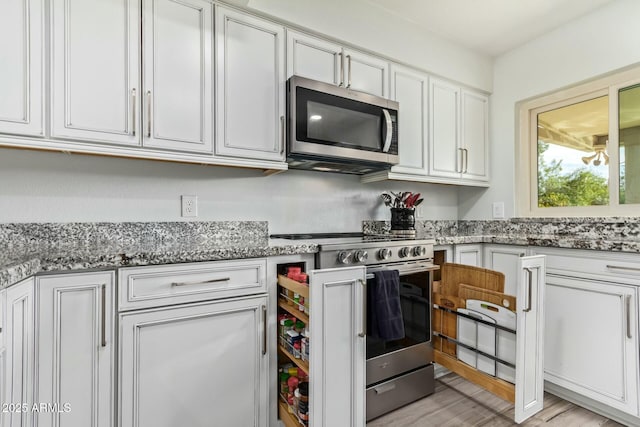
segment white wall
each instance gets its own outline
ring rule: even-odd
[[[512,217],[515,211],[515,173],[514,166],[516,102],[578,83],[626,66],[640,62],[640,30],[638,26],[640,15],[640,0],[617,0],[497,58],[494,65],[494,89],[491,99],[491,187],[485,191],[461,189],[459,193],[459,212],[461,219],[485,219],[491,217],[491,202],[504,200],[506,217]]]
[[[491,91],[493,78],[492,60],[489,56],[477,53],[429,33],[422,28],[363,0],[224,0],[229,3],[256,10],[313,30],[385,55],[399,61],[418,66],[436,74],[485,91]]]
[[[180,194],[197,194],[199,215],[195,220],[268,220],[272,232],[360,231],[362,219],[390,219],[390,211],[379,202],[379,194],[385,190],[421,192],[424,197],[424,217],[431,219],[457,219],[457,192],[455,187],[412,183],[386,183],[360,184],[359,177],[307,171],[291,171],[268,177],[262,176],[262,171],[91,156],[6,149],[0,149],[0,223],[12,222],[167,221],[180,221]]]

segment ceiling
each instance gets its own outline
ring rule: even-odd
[[[441,37],[453,41],[473,50],[493,56],[497,56],[531,40],[595,9],[616,0],[364,0],[369,3],[416,24]]]

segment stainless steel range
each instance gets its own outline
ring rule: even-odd
[[[319,251],[316,255],[315,267],[320,269],[360,265],[366,266],[368,289],[373,285],[373,271],[397,269],[400,275],[400,297],[405,333],[405,337],[399,340],[385,341],[367,334],[366,345],[366,412],[368,421],[434,392],[433,355],[431,341],[431,302],[432,272],[440,267],[433,264],[433,240],[420,240],[388,235],[364,235],[360,233],[321,233],[317,234],[272,235],[271,238],[280,238],[312,240],[319,245]],[[367,316],[370,320],[374,312],[368,306]]]

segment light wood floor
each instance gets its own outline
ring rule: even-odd
[[[481,426],[488,427],[517,425],[513,422],[514,412],[513,405],[452,373],[444,376],[436,380],[436,390],[434,394],[367,423],[368,427],[425,427],[438,426],[462,427]],[[620,424],[550,394],[545,393],[544,409],[521,425],[526,426],[550,426],[573,427],[604,426],[608,427],[621,426]]]

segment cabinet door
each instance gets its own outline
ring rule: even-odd
[[[43,92],[42,88],[43,74],[43,4],[43,0],[11,0],[2,2],[0,6],[0,71],[0,132],[8,133],[43,136]]]
[[[337,44],[287,29],[287,78],[296,75],[336,85],[344,85],[343,74],[344,66],[341,46]]]
[[[390,65],[388,61],[378,57],[349,49],[344,49],[345,72],[344,79],[348,88],[382,97],[388,97],[388,93],[389,69]]]
[[[26,407],[26,411],[18,410],[2,412],[3,425],[14,427],[30,427],[33,423],[33,413],[31,409],[34,401],[33,396],[34,362],[34,279],[28,279],[7,289],[6,324],[5,338],[6,342],[5,367],[7,376],[5,380],[6,389],[4,395],[4,403]]]
[[[544,381],[543,368],[544,364],[545,304],[545,256],[536,256],[522,257],[518,259],[517,301],[516,344],[515,422],[519,424],[543,409]]]
[[[69,274],[42,277],[38,279],[38,310],[37,401],[59,405],[60,411],[38,413],[38,426],[75,427],[109,427],[114,425],[115,362],[114,323],[115,316],[114,299],[114,273],[95,273]],[[68,404],[70,411],[64,408]]]
[[[213,149],[213,115],[212,111],[213,87],[212,59],[213,45],[213,4],[204,0],[143,0],[144,29],[143,34],[144,69],[143,90],[143,146],[194,152],[212,153]]]
[[[221,7],[216,7],[216,32],[217,118],[215,153],[219,155],[270,160],[284,160],[285,68],[285,49],[284,28],[276,24]]]
[[[402,142],[399,146],[399,154],[400,160],[398,165],[392,167],[393,172],[424,175],[428,172],[427,159],[427,147],[428,139],[427,135],[428,107],[428,75],[419,72],[393,63],[391,69],[391,75],[390,98],[398,102],[401,107],[398,119],[402,135]]]
[[[482,256],[482,244],[464,244],[460,245],[454,245],[454,263],[469,265],[479,267],[483,267]]]
[[[462,146],[464,150],[464,161],[463,178],[484,181],[488,180],[488,165],[489,149],[488,126],[488,97],[484,95],[463,90],[461,93],[462,104],[461,125],[461,130]]]
[[[223,426],[267,426],[268,356],[266,350],[266,296],[154,309],[127,313],[120,316],[120,427],[139,426],[172,427],[181,425],[198,426],[218,425]]]
[[[318,426],[365,426],[365,345],[366,323],[365,314],[366,284],[364,267],[315,270],[310,271],[310,295],[312,307],[310,318],[311,349],[310,358],[310,425]]]
[[[430,175],[437,176],[459,178],[462,170],[463,155],[460,148],[459,131],[460,90],[458,87],[431,77],[430,82],[430,103],[429,107],[430,119],[430,150],[429,157]]]
[[[485,268],[501,272],[505,275],[505,282],[504,293],[515,296],[517,292],[516,288],[518,276],[518,259],[523,256],[527,255],[527,248],[522,246],[500,245],[484,245],[483,256],[483,265]]]
[[[51,86],[51,115],[52,137],[69,138],[127,145],[139,145],[139,116],[141,97],[139,81],[140,43],[140,11],[138,2],[134,0],[51,0],[52,43],[51,64],[52,69]]]
[[[618,285],[608,282],[551,275],[547,275],[545,359],[544,367],[546,380],[610,406],[638,416],[638,390],[637,382],[639,357],[637,291],[635,287]]]

